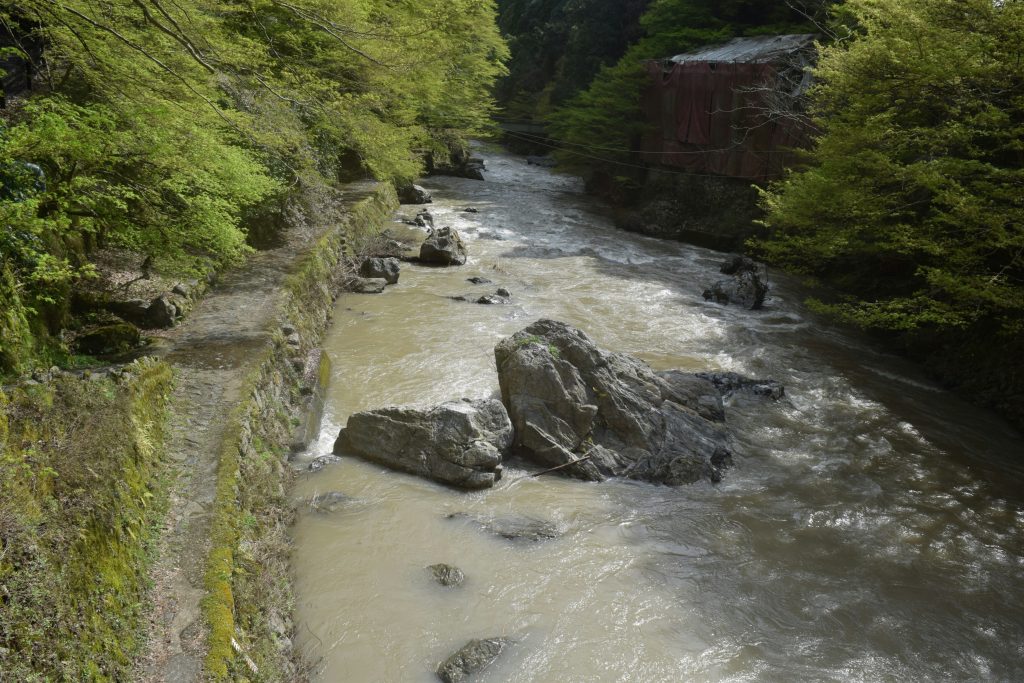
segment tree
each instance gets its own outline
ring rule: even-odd
[[[802,167],[768,189],[762,197],[772,237],[755,245],[768,260],[820,279],[838,290],[840,299],[814,305],[865,327],[918,332],[965,329],[983,324],[1009,334],[1020,332],[1024,313],[1024,3],[979,0],[848,0],[843,12],[851,38],[822,49],[812,93],[812,116],[820,132]]]
[[[42,59],[26,48],[19,51],[33,62],[41,88],[32,97],[11,98],[0,119],[0,267],[14,279],[14,287],[0,293],[0,306],[22,308],[38,322],[43,308],[66,306],[70,285],[90,274],[89,253],[99,245],[119,246],[154,255],[158,267],[185,267],[196,262],[232,263],[247,254],[245,216],[283,204],[284,197],[312,191],[353,175],[409,180],[421,172],[426,154],[445,155],[447,144],[486,127],[493,107],[489,88],[504,69],[507,50],[497,30],[493,0],[245,0],[118,0],[98,4],[83,0],[11,0],[0,9],[0,25],[19,45],[45,45]],[[48,320],[53,332],[67,321],[59,309]],[[23,170],[38,169],[44,181],[36,186]],[[0,357],[0,372],[12,369]]]

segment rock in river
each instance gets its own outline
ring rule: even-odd
[[[458,232],[450,227],[446,226],[434,231],[421,245],[419,258],[422,263],[433,264],[445,266],[456,265],[465,265],[467,258],[467,254],[465,246]]]
[[[398,197],[400,204],[423,204],[432,203],[432,198],[429,192],[419,185],[409,183],[396,187]]]
[[[500,477],[502,458],[512,444],[512,425],[503,405],[495,399],[468,400],[464,399],[425,409],[406,407],[388,407],[352,415],[336,440],[333,451],[337,454],[351,453],[396,469],[461,488],[476,489],[491,487]]]
[[[560,534],[558,528],[552,523],[526,516],[513,515],[490,518],[478,518],[462,512],[447,515],[448,520],[466,520],[488,533],[510,541],[522,541],[537,542],[557,538]]]
[[[738,305],[748,309],[755,310],[761,308],[769,290],[768,283],[761,279],[758,264],[748,257],[734,256],[722,264],[720,272],[732,277],[717,281],[702,293],[705,300],[713,300],[717,303]]]
[[[685,379],[660,376],[642,361],[625,354],[604,352],[584,333],[562,322],[541,320],[499,343],[495,350],[501,394],[516,431],[515,447],[538,464],[582,479],[599,480],[609,476],[623,476],[672,486],[704,479],[718,481],[731,460],[728,434],[722,422],[721,396],[712,383],[692,376]]]
[[[491,665],[508,645],[510,641],[504,638],[473,639],[441,664],[437,671],[439,678],[446,683],[460,683]]]
[[[398,282],[400,273],[400,263],[398,259],[393,257],[372,257],[364,260],[360,267],[359,273],[361,277],[373,279],[377,278],[384,279],[387,284],[395,284]]]
[[[382,278],[375,278],[357,277],[352,280],[349,285],[350,290],[355,293],[376,294],[382,293],[388,283],[386,279]]]
[[[729,396],[737,392],[747,392],[754,395],[777,400],[782,398],[785,394],[784,386],[780,382],[771,379],[765,380],[748,378],[733,372],[714,372],[712,373],[697,373],[696,377],[705,379],[715,385],[724,396]]]
[[[461,585],[465,579],[465,575],[463,571],[457,567],[443,563],[429,566],[428,568],[432,573],[437,582],[446,587],[456,587]]]

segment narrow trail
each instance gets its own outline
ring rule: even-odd
[[[174,469],[168,510],[154,568],[148,650],[138,665],[136,681],[185,683],[201,680],[206,651],[202,604],[217,484],[219,457],[232,410],[243,398],[244,380],[255,368],[283,320],[286,297],[281,284],[330,225],[289,231],[282,246],[255,254],[246,264],[225,274],[181,326],[173,329],[157,354],[173,366],[175,373],[171,432],[168,453]],[[372,184],[347,186],[344,199],[347,204],[367,196]]]

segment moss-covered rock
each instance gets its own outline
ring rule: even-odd
[[[102,326],[92,329],[81,335],[76,340],[76,347],[80,353],[90,355],[102,355],[126,352],[138,346],[140,339],[140,333],[138,328],[129,323],[122,322]]]

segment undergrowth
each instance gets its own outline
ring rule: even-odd
[[[0,394],[0,608],[0,681],[125,681],[143,637],[142,625],[153,539],[166,503],[164,456],[168,399],[172,378],[170,367],[157,361],[138,361],[118,380],[64,376],[44,385],[23,386]]]

